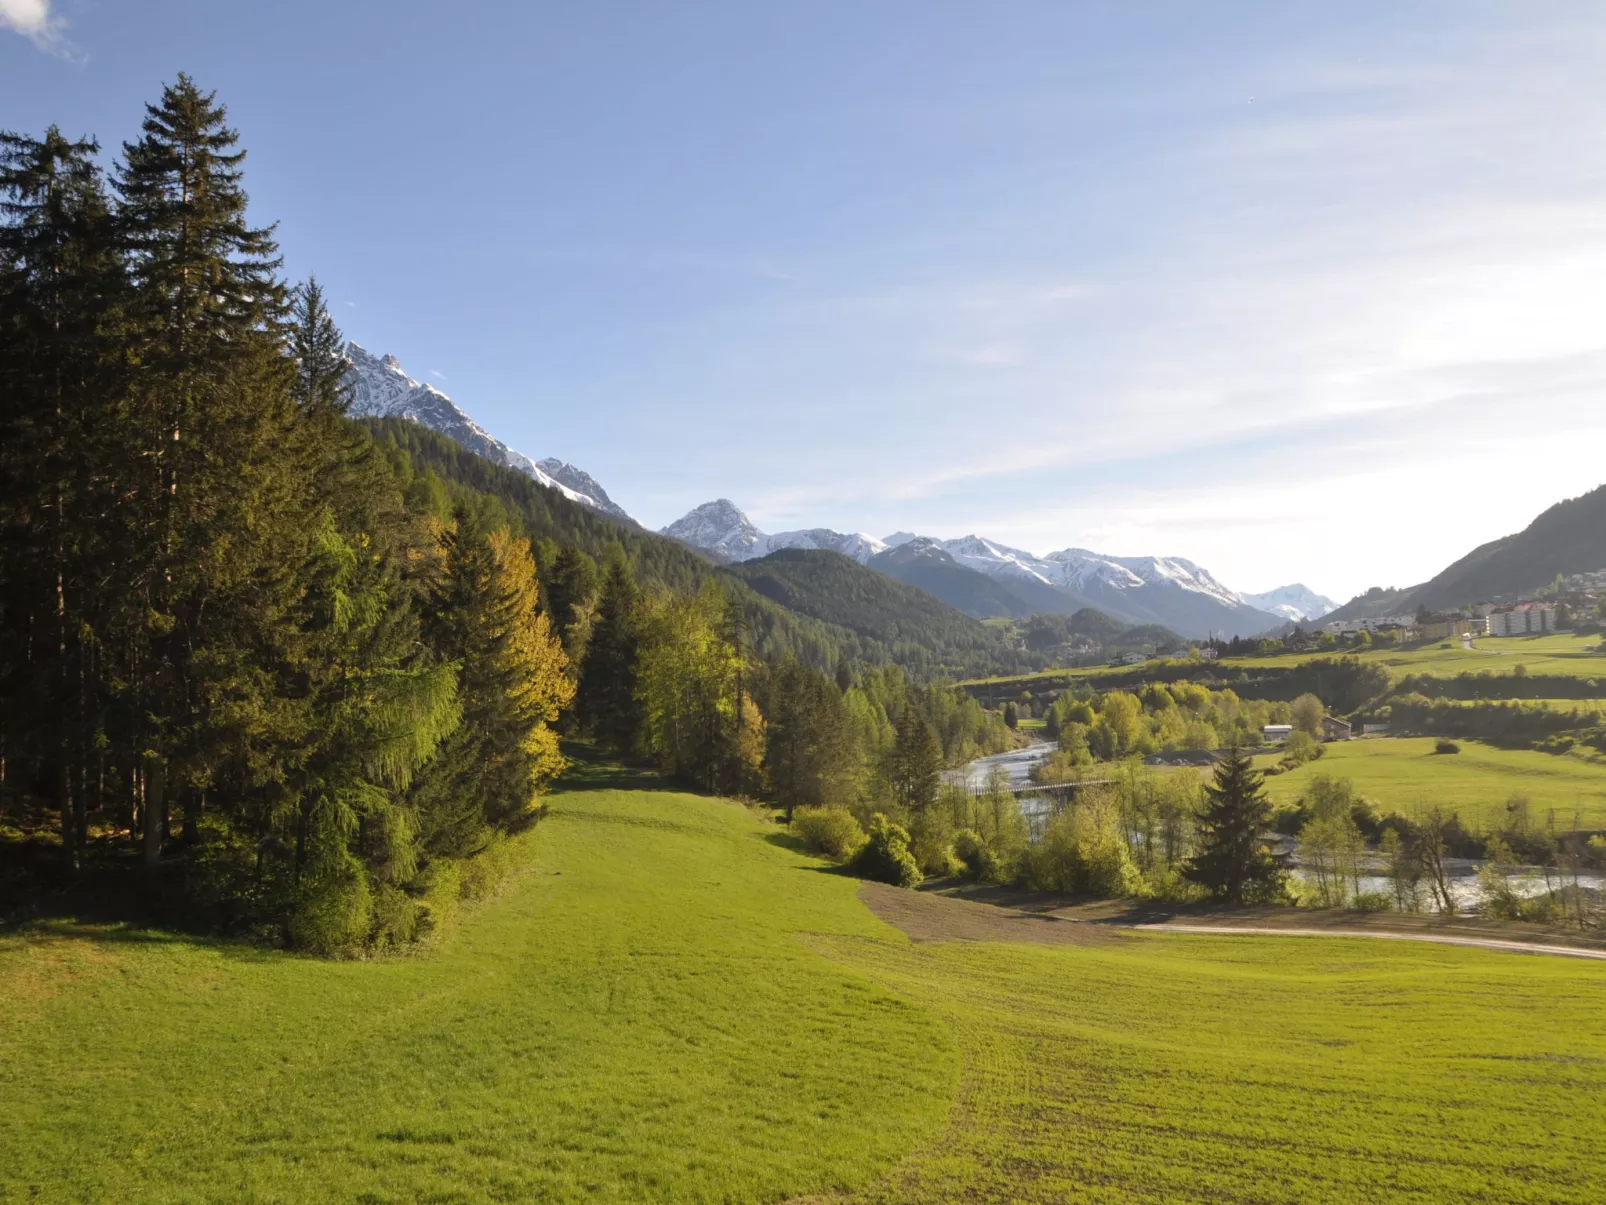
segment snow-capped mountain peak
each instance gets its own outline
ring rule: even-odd
[[[630,516],[610,498],[604,488],[588,473],[576,466],[550,456],[536,463],[536,468],[547,476],[560,487],[574,492],[594,508],[621,520],[630,521]]]
[[[392,353],[378,358],[353,341],[346,348],[348,367],[346,382],[351,397],[349,411],[353,416],[396,417],[413,421],[449,437],[482,458],[527,474],[541,485],[557,490],[569,499],[628,522],[629,517],[586,472],[552,458],[539,465],[486,432],[446,394],[409,376]],[[556,471],[542,466],[556,466]]]
[[[741,560],[764,555],[764,551],[755,552],[754,548],[762,548],[767,538],[732,501],[722,498],[700,505],[675,522],[662,529],[660,534],[704,550],[716,552],[730,559]]]
[[[677,521],[662,529],[660,534],[737,561],[756,559],[783,548],[818,549],[839,552],[863,563],[887,547],[885,543],[863,533],[841,533],[823,527],[770,534],[760,531],[734,503],[727,499],[718,499],[697,507]]]
[[[1243,599],[1253,606],[1297,623],[1320,618],[1337,609],[1339,604],[1328,598],[1317,593],[1300,582],[1258,594],[1245,594]]]

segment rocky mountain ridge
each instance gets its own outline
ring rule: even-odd
[[[611,500],[590,474],[550,457],[539,464],[490,435],[445,393],[408,375],[394,355],[375,356],[353,341],[346,348],[348,367],[346,381],[350,396],[349,413],[357,417],[397,417],[407,419],[449,437],[481,458],[516,470],[582,504],[627,522],[631,517]]]
[[[1258,607],[1193,562],[1177,557],[1117,557],[1072,547],[1041,556],[972,534],[947,541],[900,531],[880,540],[865,534],[816,529],[769,534],[759,530],[729,498],[700,505],[660,533],[734,561],[757,559],[782,548],[816,548],[840,552],[895,577],[921,586],[951,604],[972,614],[1020,616],[1093,607],[1128,623],[1158,623],[1196,639],[1213,634],[1249,635],[1275,628],[1288,620],[1284,613]],[[965,570],[991,580],[997,587],[990,590],[965,575]]]

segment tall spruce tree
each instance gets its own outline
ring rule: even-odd
[[[640,592],[622,557],[616,557],[608,564],[581,670],[576,703],[580,723],[603,747],[619,755],[633,755],[641,750],[643,723],[641,707],[637,694],[639,653],[642,634],[642,601]]]
[[[132,280],[127,337],[140,365],[124,425],[132,460],[118,535],[137,570],[130,593],[137,606],[123,635],[133,652],[128,681],[135,715],[145,718],[135,740],[147,753],[142,767],[145,859],[154,866],[161,850],[169,797],[199,788],[229,760],[238,766],[277,726],[269,676],[253,671],[257,640],[273,636],[296,599],[295,572],[314,530],[306,481],[294,462],[292,365],[284,355],[281,325],[285,295],[271,229],[250,226],[237,133],[226,125],[225,109],[182,74],[147,111],[141,140],[125,145],[125,162],[116,175],[117,217]]]
[[[772,673],[766,711],[766,769],[774,801],[784,809],[789,823],[796,807],[844,803],[853,760],[843,699],[833,680],[789,657]]]
[[[349,362],[345,350],[345,341],[328,310],[324,294],[315,277],[311,277],[293,292],[291,308],[291,349],[296,365],[295,398],[304,411],[311,413],[326,411],[344,414],[349,403],[345,381]]]
[[[102,717],[94,638],[111,563],[99,519],[115,496],[103,460],[116,443],[112,430],[121,379],[116,326],[123,299],[123,278],[93,140],[70,141],[54,126],[40,139],[0,132],[0,398],[0,615],[0,736],[5,778],[25,777],[36,794],[54,800],[59,810],[65,870],[73,872],[86,831],[87,763]]]
[[[599,585],[599,575],[595,561],[587,554],[569,545],[563,545],[553,559],[545,581],[548,610],[554,632],[562,641],[566,651],[577,663],[583,659]]]
[[[919,712],[912,698],[905,702],[897,724],[893,746],[888,757],[887,776],[895,802],[909,815],[922,811],[936,800],[941,777],[942,759],[941,744],[933,727]]]
[[[1272,852],[1261,835],[1271,828],[1272,808],[1262,789],[1262,776],[1252,768],[1250,756],[1235,745],[1216,767],[1213,782],[1205,788],[1206,802],[1198,821],[1198,852],[1183,866],[1184,877],[1208,889],[1216,898],[1235,904],[1275,901],[1286,893],[1286,859]]]

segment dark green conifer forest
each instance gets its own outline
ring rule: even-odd
[[[959,666],[1010,669],[1007,649],[937,613],[910,632],[834,622],[789,610],[685,547],[589,511],[418,426],[347,418],[344,342],[316,281],[285,282],[272,225],[249,212],[244,151],[219,99],[182,74],[147,109],[137,138],[114,155],[57,131],[0,134],[0,880],[0,910],[16,913],[58,897],[333,954],[415,942],[467,881],[461,870],[540,816],[542,788],[564,769],[560,733],[657,766],[689,784],[783,802],[865,804],[908,790],[908,733],[918,732],[922,790],[935,768],[1009,745],[1001,720],[932,677]]]

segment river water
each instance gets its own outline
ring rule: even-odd
[[[1007,776],[1007,785],[1012,788],[1030,786],[1032,770],[1044,763],[1057,746],[1049,742],[1037,742],[1022,748],[980,758],[944,774],[946,781],[978,792],[985,788],[995,766],[1003,768]],[[1482,895],[1477,876],[1484,862],[1476,859],[1448,858],[1444,860],[1451,895],[1458,909],[1469,910],[1479,903]],[[1521,867],[1507,878],[1514,891],[1523,896],[1542,895],[1547,889],[1543,867]],[[1054,809],[1053,800],[1040,796],[1023,796],[1018,802],[1036,839]],[[1393,895],[1393,884],[1376,856],[1364,860],[1359,890]],[[1292,860],[1294,874],[1303,880],[1309,876],[1299,863],[1294,840],[1283,838],[1280,847]],[[1606,889],[1606,875],[1591,873],[1579,875],[1579,887],[1598,890]],[[1560,876],[1552,869],[1550,884],[1560,887]],[[1424,898],[1428,892],[1425,882],[1422,886]]]

